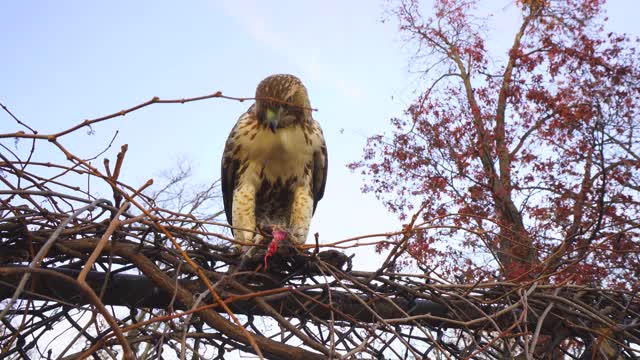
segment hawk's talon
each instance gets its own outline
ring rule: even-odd
[[[241,253],[241,248],[239,245],[235,245],[235,244],[231,246],[230,246],[228,250],[228,255],[233,256],[239,256],[242,252]]]

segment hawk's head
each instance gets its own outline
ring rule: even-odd
[[[255,110],[259,122],[269,128],[274,132],[279,128],[283,128],[294,124],[311,120],[311,110],[307,92],[305,87],[299,79],[293,75],[283,74],[278,74],[269,76],[260,82],[256,90],[256,95]]]

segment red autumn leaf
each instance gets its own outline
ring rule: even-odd
[[[490,53],[486,44],[492,35],[477,13],[479,0],[436,0],[432,9],[424,9],[418,0],[399,0],[392,10],[398,18],[400,30],[417,50],[415,66],[424,71],[423,77],[428,79],[402,117],[392,119],[393,134],[370,136],[363,159],[349,166],[366,174],[367,182],[363,189],[378,196],[392,213],[409,220],[413,209],[423,206],[422,219],[430,225],[428,234],[414,235],[409,253],[419,262],[440,267],[444,276],[474,280],[494,274],[507,279],[522,279],[553,273],[552,282],[574,277],[576,282],[635,288],[639,277],[640,159],[640,70],[633,42],[626,36],[604,31],[603,0],[573,0],[519,1],[520,23],[514,29],[508,53]]]

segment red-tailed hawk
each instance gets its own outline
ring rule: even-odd
[[[226,217],[233,230],[235,240],[241,243],[251,243],[257,240],[255,236],[257,229],[267,227],[284,229],[293,243],[302,244],[306,241],[311,219],[319,200],[323,197],[327,175],[327,149],[321,128],[313,118],[306,88],[298,78],[291,75],[280,74],[270,76],[261,81],[256,89],[255,102],[239,119],[228,137],[222,159],[221,183]],[[234,248],[238,253],[242,245],[237,243]]]

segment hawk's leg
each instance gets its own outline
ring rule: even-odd
[[[235,190],[233,194],[233,207],[232,209],[233,225],[236,229],[234,232],[234,239],[238,242],[233,245],[239,252],[243,246],[248,246],[248,243],[253,243],[254,231],[256,227],[255,210],[256,191],[254,186],[249,185],[239,185]]]
[[[309,228],[311,219],[313,215],[313,198],[310,189],[304,186],[300,186],[294,190],[291,210],[290,225],[290,231],[292,235],[292,242],[299,245],[305,243]]]

